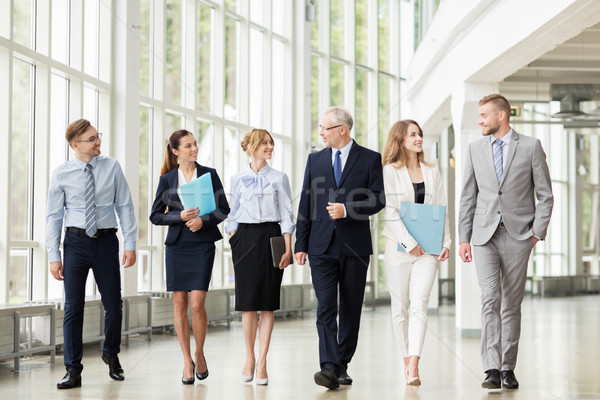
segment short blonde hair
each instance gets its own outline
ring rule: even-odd
[[[250,156],[254,153],[267,135],[272,141],[273,139],[268,130],[262,129],[257,129],[253,128],[246,132],[243,139],[240,144],[242,149]]]
[[[503,96],[499,94],[492,94],[482,98],[479,102],[479,106],[482,106],[488,103],[492,103],[499,111],[503,111],[506,113],[507,121],[510,120],[511,106],[507,99]]]

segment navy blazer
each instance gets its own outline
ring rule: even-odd
[[[178,177],[178,167],[160,176],[159,182],[155,198],[149,218],[152,223],[156,225],[169,225],[167,236],[165,241],[165,245],[170,245],[175,243],[179,236],[182,228],[188,229],[180,218],[180,212],[184,210],[184,206],[181,202],[177,193]],[[210,171],[213,188],[215,194],[216,210],[211,213],[200,216],[203,221],[203,225],[201,229],[194,233],[200,236],[199,241],[216,241],[222,239],[221,233],[217,226],[220,223],[225,220],[230,211],[223,187],[215,169],[203,166],[196,162],[197,174],[198,177]]]
[[[351,148],[341,176],[339,187],[336,187],[332,164],[331,147],[309,155],[298,209],[295,252],[306,252],[310,255],[321,255],[327,250],[335,228],[337,237],[344,243],[343,253],[354,256],[367,256],[373,253],[371,238],[369,216],[375,214],[384,208],[385,200],[381,154],[363,147],[354,142]],[[345,204],[347,218],[332,220],[327,210],[328,202]]]

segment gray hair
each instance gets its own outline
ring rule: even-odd
[[[332,106],[325,110],[324,115],[331,114],[333,118],[332,122],[336,125],[340,124],[346,126],[349,132],[351,131],[354,123],[353,119],[350,113],[344,108],[337,106]]]

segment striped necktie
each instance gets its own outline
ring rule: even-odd
[[[86,233],[89,237],[93,237],[97,233],[96,216],[95,191],[94,178],[92,171],[92,165],[88,163],[85,168],[86,168],[85,193],[85,227]]]
[[[494,165],[497,178],[499,185],[502,180],[503,172],[503,154],[502,149],[503,143],[500,139],[496,139],[493,143],[494,143]]]

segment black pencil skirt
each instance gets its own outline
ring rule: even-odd
[[[235,277],[235,311],[273,311],[280,308],[280,293],[283,271],[273,266],[270,244],[270,237],[281,236],[280,224],[276,222],[267,222],[258,224],[246,224],[240,223],[236,232],[230,239]]]

